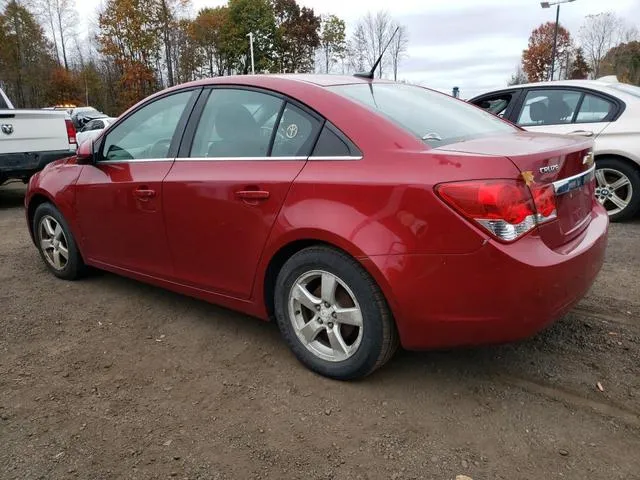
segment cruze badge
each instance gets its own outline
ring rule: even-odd
[[[557,164],[552,164],[554,165],[550,165],[543,167],[542,167],[538,170],[543,174],[555,172],[559,170],[559,165]]]
[[[593,165],[594,161],[594,157],[593,152],[589,152],[588,154],[584,156],[583,161],[582,163],[590,167]]]
[[[9,124],[2,124],[1,127],[2,132],[7,135],[11,135],[14,131],[14,129],[13,125]]]

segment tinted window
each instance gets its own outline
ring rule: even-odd
[[[527,94],[525,99],[523,108],[518,119],[517,124],[523,126],[548,125],[571,123],[578,103],[582,94],[581,92],[554,89],[552,90],[530,90]]]
[[[9,108],[7,104],[4,99],[3,95],[1,93],[0,95],[0,109],[7,109]]]
[[[309,156],[317,135],[321,122],[294,105],[288,104],[283,112],[274,141],[272,152],[272,156],[282,157],[293,156]]]
[[[249,90],[233,89],[213,89],[206,104],[196,131],[191,151],[190,157],[267,157],[275,122],[284,101],[276,96]]]
[[[611,102],[595,95],[585,94],[583,101],[577,116],[576,122],[580,123],[595,122],[602,122],[609,114],[614,106]]]
[[[340,157],[353,155],[346,140],[343,139],[326,125],[325,125],[319,137],[312,156],[331,157],[335,156]]]
[[[512,94],[504,94],[494,97],[486,98],[478,102],[473,103],[481,108],[491,113],[500,117],[503,117],[506,110],[512,98]]]
[[[455,99],[450,96],[419,87],[405,84],[390,84],[374,83],[372,84],[354,84],[329,87],[333,91],[363,104],[381,114],[421,139],[426,137],[425,142],[435,147],[455,142],[487,135],[516,131],[513,127],[490,114],[467,103]]]
[[[156,100],[138,110],[120,124],[107,135],[103,149],[103,158],[107,160],[119,160],[161,158],[167,158],[171,142],[178,124],[186,106],[194,92],[183,92]]]

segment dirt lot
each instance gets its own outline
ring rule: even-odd
[[[474,479],[638,479],[640,470],[640,221],[612,227],[607,262],[592,293],[567,317],[537,337],[515,345],[432,353],[400,353],[387,367],[360,383],[342,383],[319,378],[300,366],[280,340],[276,326],[103,272],[76,283],[61,282],[48,274],[28,236],[23,216],[23,186],[0,187],[0,479],[118,478],[268,479],[453,479],[462,473]]]

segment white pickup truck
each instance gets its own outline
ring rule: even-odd
[[[0,185],[11,179],[18,179],[27,182],[32,175],[43,168],[47,164],[58,159],[73,155],[77,148],[76,132],[69,116],[66,111],[15,109],[1,88],[0,90]]]

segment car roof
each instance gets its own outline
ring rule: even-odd
[[[261,74],[259,75],[234,75],[208,78],[181,85],[178,87],[193,86],[201,86],[221,84],[228,84],[258,86],[286,87],[288,85],[303,83],[323,87],[352,84],[387,83],[395,83],[391,81],[382,79],[371,79],[360,77],[345,75],[319,74]]]

